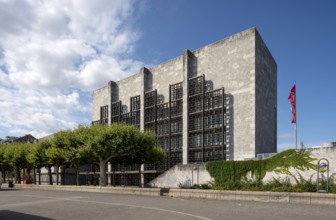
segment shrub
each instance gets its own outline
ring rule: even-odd
[[[190,188],[195,189],[211,189],[211,186],[207,184],[195,184]]]
[[[215,161],[207,163],[206,167],[211,176],[214,178],[214,182],[212,186],[213,189],[230,190],[251,190],[282,191],[299,192],[303,191],[312,192],[316,191],[316,184],[313,183],[310,178],[306,181],[299,173],[299,178],[296,178],[288,169],[292,167],[297,170],[304,171],[311,169],[316,170],[316,165],[311,162],[317,159],[312,158],[309,151],[289,149],[278,154],[270,158],[264,160],[236,161]],[[291,185],[288,178],[284,180],[274,179],[266,184],[262,184],[262,180],[267,172],[272,172],[272,171],[290,176],[294,178],[296,182],[296,185]],[[251,174],[251,179],[246,178]],[[336,186],[331,189],[336,190]]]

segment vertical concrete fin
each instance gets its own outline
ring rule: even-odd
[[[141,81],[141,87],[140,92],[141,90],[140,99],[140,129],[143,130],[144,130],[144,114],[145,110],[144,105],[145,100],[144,99],[144,95],[146,91],[149,91],[149,87],[153,86],[152,85],[152,75],[150,71],[145,67],[144,67],[140,69]]]
[[[109,81],[108,84],[108,97],[109,95],[108,101],[109,99],[108,108],[108,124],[110,125],[112,121],[112,106],[111,104],[119,100],[119,90],[118,85],[117,83],[113,81]]]
[[[140,97],[140,130],[144,131],[144,124],[145,124],[144,120],[145,106],[145,100],[144,95],[146,91],[150,91],[152,88],[153,80],[152,73],[145,67],[144,67],[140,69],[141,80]],[[144,180],[145,182],[144,176],[144,172],[143,174],[144,168],[144,164],[142,164],[140,168],[141,172],[141,177],[140,181],[142,188],[144,185]]]
[[[189,80],[191,72],[192,60],[194,56],[192,52],[187,49],[183,51],[183,98],[183,159],[182,157],[183,164],[188,164],[188,113],[188,100],[189,94],[188,90],[189,84]]]

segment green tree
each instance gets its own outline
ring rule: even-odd
[[[118,136],[123,138],[122,145],[119,147],[122,149],[121,158],[124,162],[130,165],[134,165],[134,164],[138,165],[149,163],[158,163],[163,161],[166,155],[165,151],[160,147],[156,146],[156,138],[155,134],[151,131],[147,131],[143,132],[137,128],[133,126],[124,126],[119,129],[120,134]],[[139,185],[141,188],[141,169],[139,165],[139,168]]]
[[[57,139],[55,137],[50,140],[51,142],[51,146],[46,149],[45,154],[47,158],[48,164],[49,164],[55,167],[56,179],[56,185],[60,184],[59,183],[59,169],[62,164],[63,166],[63,164],[65,160],[64,154],[64,150],[59,144],[57,141]],[[51,167],[48,167],[48,171],[51,171]],[[52,177],[50,183],[52,186]],[[56,133],[55,136],[57,135]]]
[[[77,186],[79,183],[79,167],[85,161],[98,164],[100,168],[100,179],[99,184],[102,186],[106,185],[106,163],[111,160],[115,162],[122,162],[132,164],[154,163],[162,160],[165,156],[163,149],[156,146],[156,139],[154,133],[146,131],[142,132],[133,126],[123,124],[115,125],[109,126],[79,126],[75,131],[63,131],[56,133],[52,139],[40,142],[32,149],[26,158],[35,166],[42,166],[43,164],[48,167],[50,182],[52,184],[51,172],[50,170],[52,165],[56,165],[56,171],[57,185],[59,175],[58,171],[60,165],[67,165],[75,168],[77,175]]]
[[[42,140],[38,142],[33,144],[32,144],[27,153],[26,158],[29,163],[33,165],[34,169],[34,184],[36,184],[36,180],[35,178],[36,174],[35,173],[35,169],[37,169],[38,173],[38,183],[41,184],[41,168],[44,167],[51,168],[52,164],[48,163],[48,160],[45,154],[46,149],[50,148],[51,146],[51,142],[48,140]],[[49,176],[51,179],[51,171],[49,174]],[[49,168],[48,170],[49,172],[51,170]]]
[[[106,185],[106,164],[112,157],[116,157],[117,153],[117,147],[119,146],[117,142],[120,141],[115,130],[118,128],[115,126],[80,126],[76,132],[84,145],[84,151],[87,155],[91,155],[89,159],[91,163],[95,163],[99,164],[100,170],[100,174],[99,183],[102,187]]]
[[[64,164],[67,166],[74,168],[76,172],[76,184],[79,185],[79,169],[81,165],[84,161],[86,154],[83,141],[84,139],[80,137],[81,133],[77,130],[73,131],[67,130],[69,131],[62,131],[57,133],[54,138],[54,144],[59,147],[62,151],[63,153],[62,157],[64,158]]]
[[[4,157],[5,162],[7,162],[15,171],[15,179],[20,182],[21,180],[21,169],[27,168],[31,167],[26,159],[27,145],[28,144],[16,143],[12,143],[7,147],[5,148]]]
[[[5,159],[5,151],[7,146],[10,146],[5,144],[0,144],[0,169],[2,173],[4,181],[5,179],[6,181],[6,172],[4,171],[12,171],[13,169],[8,163]]]
[[[110,126],[82,126],[78,128],[78,135],[82,138],[87,154],[90,155],[92,163],[98,163],[100,168],[100,179],[99,184],[102,186],[106,185],[106,163],[111,160],[111,161],[118,162],[123,161],[129,164],[142,164],[148,162],[156,162],[162,160],[165,156],[165,155],[162,149],[156,147],[156,142],[155,135],[151,132],[143,132],[133,126],[124,124],[114,124]]]
[[[0,144],[0,167],[1,171],[5,171],[4,170],[6,164],[4,160],[5,146],[6,145]]]

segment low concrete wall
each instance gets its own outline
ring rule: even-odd
[[[53,185],[30,185],[16,184],[15,187],[18,188],[36,189],[43,190],[53,190],[68,191],[72,191],[93,192],[109,193],[118,194],[139,195],[156,196],[161,196],[162,193],[160,188],[142,188],[120,187],[114,187],[108,186],[104,187],[98,186],[75,186]]]
[[[180,164],[176,165],[165,172],[155,179],[151,181],[148,185],[152,187],[171,188],[189,188],[195,184],[207,184],[213,181],[209,173],[206,169],[206,163],[200,163],[198,164],[190,164],[184,165]]]
[[[174,197],[180,198],[197,199],[205,199],[222,200],[245,201],[271,202],[286,203],[297,203],[301,204],[322,205],[327,205],[336,206],[336,198],[335,194],[329,193],[302,193],[280,192],[269,192],[247,191],[232,191],[210,190],[202,190],[180,189],[170,189],[169,196]]]
[[[306,150],[310,152],[311,152],[311,156],[317,160],[313,162],[316,165],[318,160],[324,158],[328,159],[329,163],[329,176],[334,175],[336,175],[336,147],[319,147],[317,148],[307,148]],[[291,168],[288,170],[290,171],[292,175],[296,176],[296,178],[300,179],[299,173],[306,181],[310,179],[314,182],[316,182],[317,178],[317,171],[315,170],[309,169],[311,170],[301,171],[297,169]],[[284,174],[280,174],[275,172],[267,172],[264,178],[263,177],[263,182],[266,183],[273,180],[274,179],[278,179],[283,180],[288,179],[290,183],[295,184],[296,184],[296,182],[294,178],[290,176]]]
[[[176,165],[165,172],[158,177],[151,181],[149,184],[150,187],[173,188],[189,188],[196,184],[207,184],[213,182],[214,180],[206,169],[206,163],[200,163],[196,164],[190,164],[184,165],[180,164]],[[320,148],[311,148],[305,149],[311,152],[311,156],[317,160],[312,163],[316,164],[318,159],[327,158],[329,161],[329,176],[336,175],[336,147],[324,147]],[[300,179],[299,173],[306,181],[310,179],[316,183],[317,171],[312,169],[305,171],[301,171],[293,168],[289,168],[289,170],[296,178]],[[267,172],[263,180],[264,183],[268,183],[274,179],[287,180],[292,184],[296,184],[295,179],[291,176],[274,172]],[[252,180],[250,173],[247,177]]]

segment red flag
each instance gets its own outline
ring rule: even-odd
[[[290,91],[288,99],[290,102],[291,106],[292,118],[291,122],[294,123],[296,123],[296,85],[294,82],[294,85]]]

